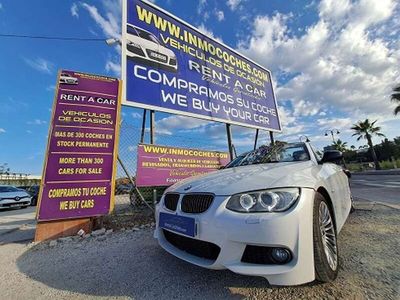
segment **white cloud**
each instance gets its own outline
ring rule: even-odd
[[[223,21],[225,17],[224,14],[225,13],[221,10],[217,10],[216,12],[215,10],[215,14],[216,16],[218,21]]]
[[[101,15],[97,7],[90,5],[86,3],[81,3],[82,7],[86,9],[97,24],[102,30],[104,34],[108,37],[115,38],[120,38],[120,13],[118,9],[120,6],[120,0],[117,6],[115,2],[107,1],[103,0],[102,2],[105,8],[106,8],[106,12],[105,17]]]
[[[134,118],[137,119],[141,119],[142,117],[142,115],[136,112],[134,112],[130,115]]]
[[[120,77],[121,73],[121,67],[120,63],[116,63],[110,60],[109,59],[106,63],[105,68],[107,72],[111,72],[114,73],[115,76]]]
[[[356,121],[350,118],[335,118],[329,119],[325,118],[321,119],[323,118],[320,119],[317,119],[317,124],[323,129],[337,129],[341,130],[343,129],[347,129]]]
[[[74,2],[71,7],[70,9],[71,13],[72,16],[76,18],[79,18],[78,7],[78,5]]]
[[[55,89],[55,85],[50,85],[46,87],[46,91],[54,91]]]
[[[25,63],[34,69],[40,72],[48,74],[52,74],[54,64],[49,61],[42,58],[31,59],[25,58],[24,59]]]
[[[400,80],[399,66],[400,62],[400,42],[388,41],[388,36],[379,35],[394,29],[393,20],[399,19],[399,13],[393,0],[360,0],[356,1],[338,0],[322,0],[319,5],[319,20],[308,27],[298,35],[294,37],[287,24],[293,16],[276,13],[272,16],[259,16],[254,19],[252,35],[239,43],[238,49],[278,74],[282,73],[291,75],[289,80],[281,82],[276,90],[278,101],[289,100],[293,108],[293,116],[298,117],[314,116],[318,114],[322,117],[329,111],[341,112],[344,118],[329,120],[330,124],[325,125],[339,127],[351,125],[355,120],[378,114],[380,119],[392,117],[393,104],[389,100],[391,86]],[[377,30],[390,23],[384,31]]]
[[[186,130],[193,129],[205,126],[211,122],[209,122],[204,120],[183,116],[177,115],[173,115],[166,118],[160,120],[156,122],[157,133],[158,132],[162,129],[162,133],[167,134],[172,134],[173,131],[180,130]]]
[[[199,0],[198,7],[197,6],[197,11],[198,15],[202,16],[204,22],[205,21],[209,18],[210,15],[207,9],[207,0]]]
[[[227,4],[229,8],[233,11],[236,10],[242,1],[243,0],[227,0]]]
[[[199,24],[201,25],[197,27],[198,30],[205,35],[218,41],[222,43],[223,42],[221,38],[220,37],[216,37],[213,32],[209,29],[202,23],[203,24]]]
[[[47,123],[46,121],[38,119],[36,119],[32,121],[28,121],[27,124],[30,125],[43,125]]]
[[[6,131],[4,128],[0,128],[0,134],[3,133],[7,132]]]

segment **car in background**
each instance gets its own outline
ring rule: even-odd
[[[32,206],[36,206],[37,205],[39,190],[40,190],[40,186],[38,185],[33,185],[29,186],[18,186],[19,189],[23,189],[24,190],[30,194],[32,198],[31,199],[31,204]]]
[[[78,83],[78,78],[72,76],[66,73],[61,73],[59,81],[60,84],[64,84],[77,85]]]
[[[31,205],[31,195],[26,191],[22,189],[19,189],[14,186],[6,185],[0,185],[0,209],[13,208],[25,208]]]
[[[136,26],[129,24],[127,26],[127,38],[126,42],[127,52],[127,57],[131,59],[136,60],[145,64],[149,65],[153,65],[159,67],[163,67],[168,70],[176,72],[178,67],[177,64],[177,60],[176,56],[174,52],[163,45],[154,34]]]
[[[192,264],[211,269],[228,269],[239,274],[265,277],[271,285],[298,285],[313,281],[328,282],[336,278],[340,267],[337,236],[346,221],[351,209],[351,197],[348,179],[343,169],[334,163],[342,159],[342,153],[334,150],[324,152],[323,157],[319,157],[309,143],[280,143],[273,146],[264,146],[243,155],[237,160],[221,170],[184,180],[168,188],[156,208],[156,227],[154,234],[160,246],[173,255]]]
[[[115,190],[115,194],[117,195],[126,194],[130,194],[130,193],[134,188],[134,186],[130,183],[126,183],[128,184],[121,184],[117,185],[117,186]]]

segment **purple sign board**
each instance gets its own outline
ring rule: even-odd
[[[213,171],[218,170],[221,166],[225,166],[229,161],[229,154],[225,152],[200,150],[196,149],[180,148],[156,145],[138,144],[138,151],[136,184],[138,187],[155,186],[169,186],[183,179],[193,176],[200,175]]]
[[[120,81],[115,78],[62,70],[59,74],[49,133],[49,137],[40,193],[37,217],[39,221],[82,218],[105,215],[113,209],[114,201],[115,176],[118,140],[120,111]]]

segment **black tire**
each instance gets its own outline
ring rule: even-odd
[[[316,280],[320,282],[330,282],[336,279],[338,274],[339,264],[339,254],[337,244],[337,236],[336,229],[334,223],[334,216],[332,212],[332,209],[329,204],[325,199],[320,193],[316,193],[314,201],[313,214],[313,237],[314,259],[315,272]],[[332,225],[334,238],[336,245],[336,267],[332,268],[328,261],[327,255],[325,252],[325,247],[323,241],[324,238],[321,231],[320,224],[320,206],[323,202],[322,206],[326,205],[330,214]]]

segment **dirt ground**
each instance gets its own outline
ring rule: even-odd
[[[356,212],[351,215],[339,237],[341,267],[336,281],[328,284],[318,284],[314,283],[295,287],[270,287],[264,279],[238,275],[228,271],[213,271],[197,267],[179,260],[162,250],[152,236],[152,229],[147,228],[136,231],[131,230],[117,231],[110,234],[82,239],[75,238],[71,241],[59,242],[52,246],[46,243],[33,246],[24,244],[9,244],[0,246],[0,281],[1,299],[86,299],[90,298],[137,299],[219,299],[223,298],[246,299],[400,299],[400,234],[400,215],[398,210],[383,206],[359,204]]]

